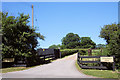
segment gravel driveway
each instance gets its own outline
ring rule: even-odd
[[[73,54],[75,55],[72,55],[68,57],[62,59],[58,59],[48,64],[46,64],[32,68],[25,70],[21,71],[17,71],[13,72],[3,73],[2,76],[4,78],[93,78],[95,77],[88,76],[78,71],[75,65],[75,62],[77,58],[77,54]]]

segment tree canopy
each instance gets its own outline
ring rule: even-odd
[[[95,48],[96,44],[92,41],[90,37],[81,37],[80,41],[81,39],[81,47],[84,48]]]
[[[110,25],[104,25],[103,29],[102,27],[101,30],[99,37],[104,38],[109,45],[109,42],[111,34],[112,34],[117,31],[118,31],[118,25],[117,24],[114,24]]]
[[[44,40],[44,36],[39,33],[37,33],[36,34],[35,29],[31,29],[29,25],[26,25],[29,23],[28,18],[29,20],[29,15],[20,14],[18,17],[10,16],[8,16],[8,13],[2,13],[2,53],[3,57],[13,57],[17,55],[18,56],[31,56],[36,55],[36,51],[35,49],[38,43],[37,39],[39,38],[40,39]]]
[[[70,49],[77,48],[95,48],[96,44],[92,41],[90,37],[82,37],[80,38],[78,34],[70,33],[69,33],[64,37],[62,39],[62,43],[61,48],[66,48]]]
[[[62,39],[62,45],[66,46],[64,47],[67,48],[72,49],[80,45],[80,38],[78,34],[70,33],[69,33],[64,37]]]
[[[98,44],[97,43],[96,48],[105,48],[107,46],[104,44]]]
[[[106,45],[108,52],[107,56],[108,55],[113,55],[117,58],[114,60],[118,63],[119,63],[118,65],[120,66],[120,29],[118,26],[120,24],[113,24],[109,25],[106,25],[102,28],[100,33],[100,37],[105,39],[107,43],[107,47]]]
[[[59,49],[60,48],[60,44],[56,45],[55,44],[48,47],[51,49]]]

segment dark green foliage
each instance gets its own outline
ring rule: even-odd
[[[79,51],[80,55],[87,55],[88,54],[88,50],[79,50],[78,53]]]
[[[61,45],[60,47],[60,44],[56,45],[55,44],[48,47],[51,49],[60,49]]]
[[[70,33],[68,33],[65,37],[64,36],[62,40],[62,44],[61,48],[64,49],[74,49],[77,48],[75,49],[84,48],[95,48],[96,44],[89,38],[91,37],[82,37],[80,38],[78,34]]]
[[[72,49],[76,47],[76,46],[80,46],[80,37],[76,34],[72,33],[68,33],[65,37],[63,37],[62,41],[62,45],[64,45],[64,47],[68,49]]]
[[[107,46],[104,44],[97,44],[96,47],[97,48],[101,49],[99,48],[105,48]]]
[[[64,44],[63,43],[60,47],[60,49],[65,49],[66,48]]]
[[[81,37],[80,41],[81,39],[81,47],[84,48],[95,48],[96,44],[89,38],[91,37]]]
[[[113,24],[111,25],[104,25],[103,29],[102,27],[101,29],[100,36],[98,37],[104,38],[109,45],[110,35],[112,34],[118,30],[118,25],[117,24]]]
[[[60,50],[61,54],[61,58],[62,57],[73,54],[78,52],[78,50],[70,49],[72,50],[68,49],[65,49],[67,50]]]
[[[2,54],[3,58],[6,57],[11,57],[20,56],[31,57],[33,59],[30,60],[33,60],[34,57],[35,59],[36,54],[37,56],[36,52],[35,48],[36,48],[38,43],[37,39],[41,39],[44,40],[44,36],[39,33],[37,33],[36,34],[35,29],[31,29],[29,25],[26,25],[29,23],[28,18],[29,20],[29,15],[20,14],[20,16],[16,17],[12,16],[8,16],[8,13],[2,13]]]
[[[120,29],[117,24],[114,24],[110,25],[105,25],[101,30],[100,37],[105,39],[107,43],[107,46],[106,46],[108,53],[107,55],[115,55],[116,58],[115,59],[116,62],[118,67],[120,67]]]
[[[107,56],[109,52],[107,48],[103,48],[102,51],[102,55]]]
[[[95,48],[96,44],[92,41],[90,37],[81,37],[80,41],[81,39],[81,48]]]

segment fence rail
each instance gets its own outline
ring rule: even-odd
[[[44,54],[46,55],[41,55],[39,56],[41,60],[42,58],[45,64],[46,58],[48,60],[52,60],[56,59],[54,54]]]
[[[46,63],[50,62],[52,60],[59,58],[60,54],[60,50],[58,49],[38,49],[37,52],[37,56],[34,57],[35,61],[30,59],[32,58],[31,57],[19,56],[14,57],[14,61],[11,62],[10,59],[12,58],[8,59],[10,58],[6,58],[6,59],[2,61],[2,67],[18,66],[32,66]]]
[[[81,56],[79,52],[77,55],[77,62],[80,67],[84,69],[108,69],[108,67],[103,65],[101,61],[100,62],[100,57],[109,57],[107,56]],[[94,63],[92,64],[96,63],[97,65],[98,66],[93,66],[95,65],[91,66],[85,65],[89,63]],[[84,61],[82,60],[87,58],[88,59],[92,58],[96,58],[96,60],[89,60],[91,61],[85,60]],[[113,64],[112,67],[114,72],[115,70],[115,62],[111,63]],[[112,57],[114,57],[113,55]]]

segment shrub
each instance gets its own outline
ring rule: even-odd
[[[102,55],[107,56],[108,52],[109,53],[107,49],[105,47],[102,52]]]
[[[88,53],[88,51],[86,50],[79,50],[78,52],[82,55],[87,55]]]
[[[61,58],[62,57],[73,54],[78,52],[78,50],[70,49],[66,49],[64,50],[60,50],[61,54]]]

